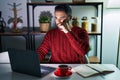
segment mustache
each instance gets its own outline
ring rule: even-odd
[[[61,23],[56,23],[56,25],[62,25],[62,21]]]

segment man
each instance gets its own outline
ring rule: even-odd
[[[71,20],[72,16],[71,17],[72,13],[71,8],[70,9],[69,5],[65,4],[60,4],[62,5],[57,5],[55,8],[55,12],[54,12],[56,24],[57,26],[56,28],[49,31],[46,35],[43,41],[39,47],[38,46],[37,50],[40,60],[43,60],[46,54],[50,51],[52,52],[50,60],[51,63],[85,63],[85,55],[88,51],[89,47],[89,40],[87,32],[83,29],[77,26],[71,26],[69,22]]]

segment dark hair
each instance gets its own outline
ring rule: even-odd
[[[69,5],[67,4],[60,4],[55,7],[55,11],[63,11],[68,15],[72,15],[72,11]]]

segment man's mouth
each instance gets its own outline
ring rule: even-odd
[[[57,26],[61,26],[61,23],[58,23]]]

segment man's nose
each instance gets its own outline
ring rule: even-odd
[[[57,22],[60,23],[61,21],[61,19],[57,19]]]

